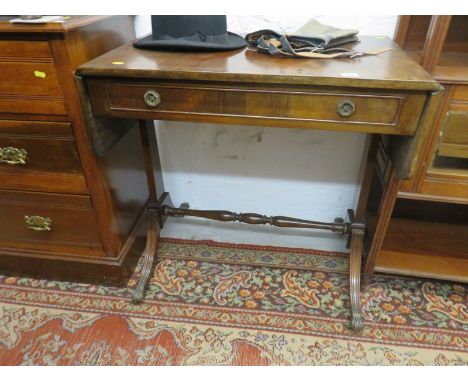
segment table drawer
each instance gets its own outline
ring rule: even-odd
[[[0,247],[15,248],[25,248],[33,250],[41,250],[62,251],[70,247],[83,247],[87,253],[101,253],[97,249],[93,252],[92,247],[100,247],[100,242],[97,227],[89,197],[81,196],[0,190]]]
[[[54,123],[23,121],[0,121],[0,183],[2,188],[10,189],[52,192],[86,194],[88,190],[74,139],[71,133],[70,123]]]
[[[360,93],[353,91],[337,92],[333,90],[320,88],[314,89],[291,89],[273,88],[267,90],[233,84],[229,85],[205,86],[160,83],[146,84],[107,82],[91,81],[90,90],[94,111],[99,114],[118,116],[137,116],[158,119],[181,120],[189,119],[210,122],[243,123],[290,127],[303,127],[400,134],[411,134],[415,132],[420,115],[424,106],[425,98],[424,94]]]

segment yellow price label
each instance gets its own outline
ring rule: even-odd
[[[46,73],[42,71],[34,71],[34,73],[35,77],[44,78],[46,78]]]
[[[113,61],[112,64],[115,65],[122,65],[125,63],[122,61]]]

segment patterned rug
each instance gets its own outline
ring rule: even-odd
[[[144,303],[132,306],[129,291],[120,287],[51,281],[21,277],[0,276],[0,365],[468,365],[468,327],[467,286],[421,279],[384,276],[374,276],[363,291],[362,301],[365,326],[363,332],[355,333],[347,328],[349,303],[347,274],[348,258],[346,254],[306,250],[162,239],[157,263]]]

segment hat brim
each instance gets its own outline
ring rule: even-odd
[[[153,35],[151,34],[140,39],[134,42],[134,47],[143,49],[154,50],[190,51],[223,51],[239,49],[247,46],[245,39],[238,35],[227,31],[227,37],[224,43],[220,43],[205,41],[198,41],[179,39],[153,39]]]

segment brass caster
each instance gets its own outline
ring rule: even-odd
[[[362,330],[363,328],[363,322],[360,314],[358,315],[354,315],[349,326],[350,329],[356,332],[358,332]]]
[[[144,297],[144,290],[135,290],[133,293],[132,300],[132,304],[137,304],[141,303]]]

